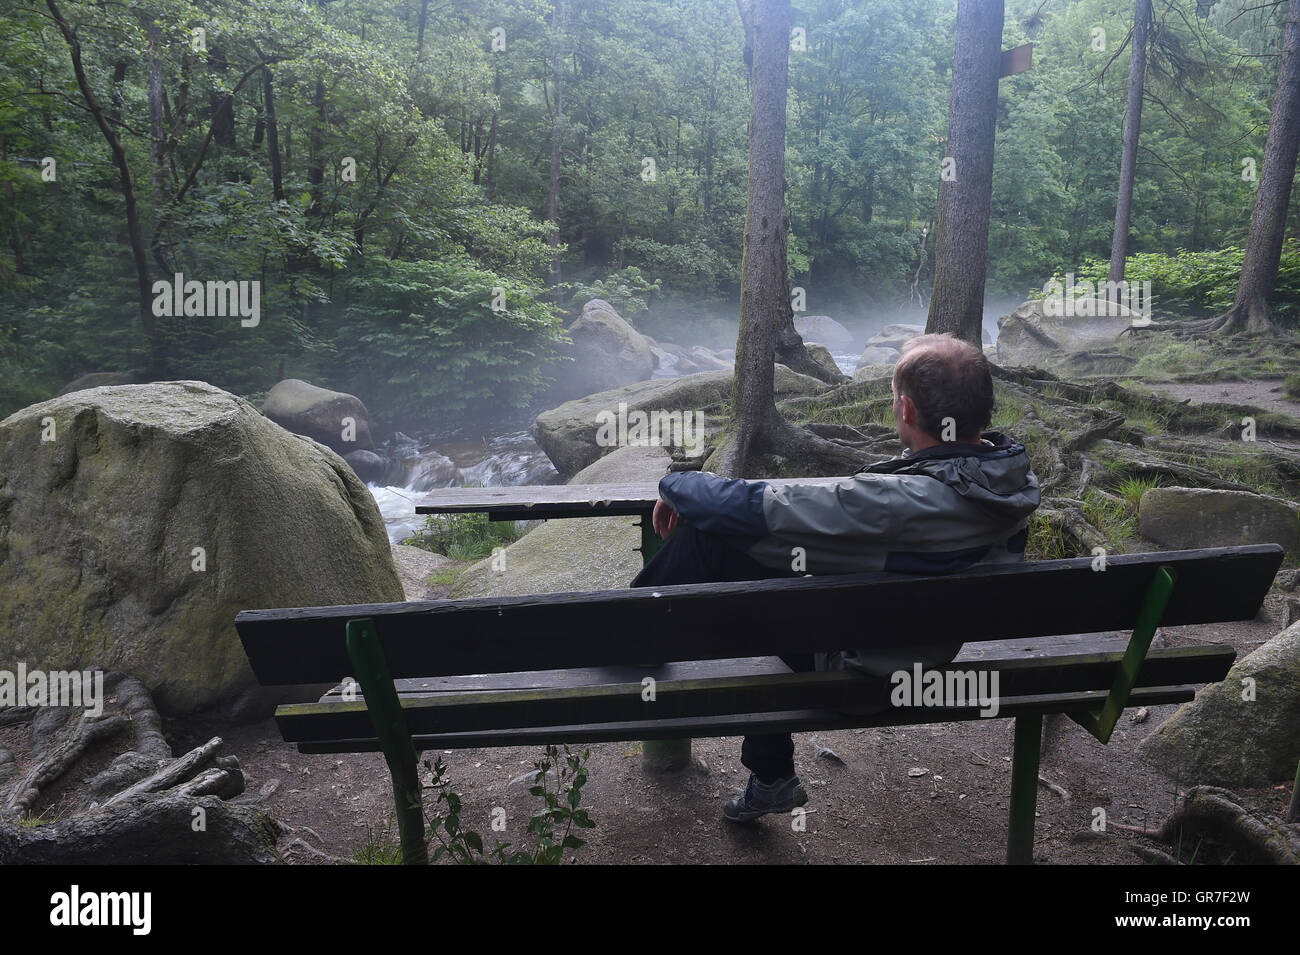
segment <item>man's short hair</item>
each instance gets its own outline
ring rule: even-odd
[[[944,418],[954,419],[956,439],[964,440],[976,439],[990,422],[995,399],[989,364],[981,349],[945,333],[921,335],[906,342],[894,370],[893,378],[896,394],[909,396],[919,412],[918,429],[938,440],[942,440]]]

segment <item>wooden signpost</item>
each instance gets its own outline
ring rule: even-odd
[[[1003,78],[1021,73],[1031,69],[1033,44],[1025,44],[1010,50],[1003,51],[1001,55],[1001,64],[999,78]]]

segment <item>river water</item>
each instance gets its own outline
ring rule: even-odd
[[[368,484],[383,517],[390,541],[396,543],[410,536],[423,525],[425,517],[414,512],[428,490],[447,487],[543,485],[561,483],[558,473],[527,430],[520,430],[518,420],[503,425],[486,434],[448,433],[423,433],[412,436],[399,432],[376,450],[390,462],[384,482]],[[836,364],[850,376],[858,361],[859,353],[835,355]],[[654,377],[673,377],[670,373]]]

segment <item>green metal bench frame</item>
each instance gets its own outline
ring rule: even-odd
[[[393,781],[394,799],[404,862],[427,865],[428,856],[416,752],[373,619],[363,618],[347,621],[347,650]],[[1136,683],[1141,668],[1175,585],[1176,575],[1171,567],[1159,566],[1145,596],[1141,612],[1104,703],[1096,712],[1069,715],[1103,744],[1107,743]],[[1007,860],[1010,865],[1032,863],[1043,714],[1015,716],[1010,813]]]

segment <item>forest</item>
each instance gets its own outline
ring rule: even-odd
[[[550,357],[585,301],[600,296],[645,333],[724,346],[735,337],[746,197],[752,62],[737,7],[728,0],[213,0],[110,4],[65,0],[4,0],[0,5],[0,171],[5,239],[0,245],[0,416],[54,394],[64,382],[94,371],[133,372],[142,380],[201,379],[253,399],[287,376],[358,394],[389,424],[485,419],[533,406],[546,391]],[[928,305],[935,274],[937,220],[949,128],[957,0],[806,0],[792,9],[785,170],[789,281],[809,313],[880,317]],[[1155,317],[1178,321],[1214,317],[1233,303],[1261,176],[1287,5],[1235,0],[1153,0],[1143,38],[1145,88],[1124,256],[1129,281],[1151,281]],[[999,82],[985,297],[1015,305],[1068,274],[1104,281],[1112,255],[1135,24],[1134,0],[1006,0],[1002,48],[1033,44],[1033,66]],[[177,280],[258,284],[258,317],[193,317],[156,288]],[[1273,320],[1294,327],[1300,251],[1288,240],[1280,253]],[[1294,235],[1298,204],[1290,197],[1285,234]]]
[[[562,863],[885,863],[1300,864],[1300,210],[1293,186],[1300,147],[1300,0],[0,0],[0,863]],[[882,694],[885,679],[938,694]]]

